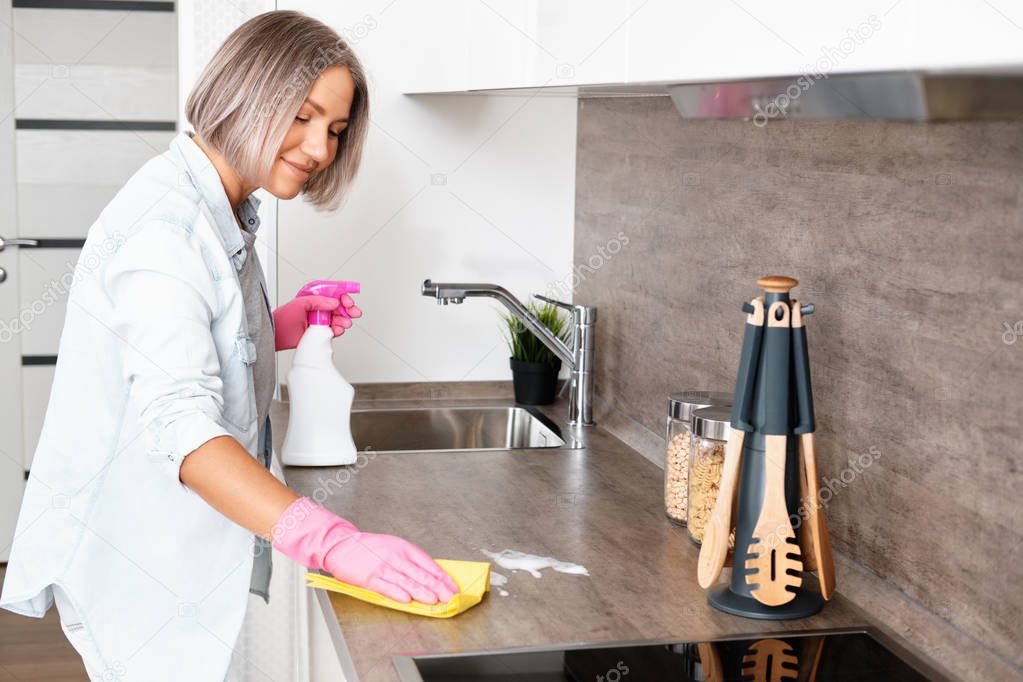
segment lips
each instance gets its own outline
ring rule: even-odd
[[[282,159],[287,166],[299,177],[302,179],[306,179],[310,177],[311,173],[311,169],[309,170],[303,169],[302,167],[295,164],[282,157]]]

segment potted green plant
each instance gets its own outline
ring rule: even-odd
[[[516,317],[506,312],[502,312],[511,354],[510,361],[516,403],[530,405],[544,405],[554,402],[558,375],[562,361],[534,334]],[[567,343],[571,333],[571,329],[557,307],[549,303],[540,304],[532,300],[527,306],[528,310],[558,338]]]

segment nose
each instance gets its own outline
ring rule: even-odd
[[[304,137],[301,147],[302,152],[317,163],[318,166],[323,166],[328,160],[328,149],[327,140],[328,130],[318,131],[310,129]]]

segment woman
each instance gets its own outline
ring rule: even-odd
[[[256,188],[288,200],[301,193],[318,208],[335,208],[356,174],[368,125],[367,85],[359,61],[334,30],[297,12],[271,12],[252,19],[229,36],[205,70],[187,101],[187,118],[196,132],[178,134],[167,152],[147,162],[106,207],[90,229],[70,292],[52,391],[18,523],[0,605],[21,614],[41,618],[55,601],[64,631],[82,657],[91,679],[223,681],[251,591],[268,599],[269,544],[295,561],[402,601],[434,602],[452,599],[458,587],[424,551],[398,537],[360,532],[354,525],[290,490],[268,471],[271,447],[268,414],[274,384],[274,350],[294,348],[305,329],[307,310],[338,310],[338,300],[316,297],[297,298],[270,313],[261,270],[252,248],[258,226]],[[332,323],[336,336],[352,325],[347,316],[335,311]],[[339,302],[353,319],[362,315],[350,297]]]

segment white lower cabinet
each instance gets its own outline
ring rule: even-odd
[[[316,591],[307,588],[308,629],[309,637],[309,682],[346,682],[347,679],[341,665],[337,648],[331,636],[327,620],[328,615],[323,613]]]

